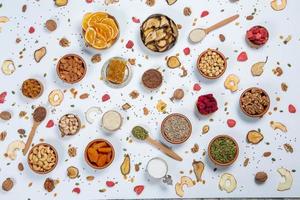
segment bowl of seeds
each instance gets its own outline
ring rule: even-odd
[[[28,98],[32,99],[36,99],[42,95],[44,89],[43,85],[40,81],[36,79],[31,78],[26,80],[25,80],[22,85],[21,90],[23,95]]]
[[[241,94],[239,104],[240,102],[240,107],[244,114],[245,114],[250,117],[257,118],[259,118],[266,114],[270,106],[270,99],[268,94],[263,89],[255,87],[252,87],[247,89]]]
[[[180,144],[185,142],[191,135],[192,131],[192,127],[191,123],[187,117],[183,115],[178,113],[174,113],[167,116],[163,121],[161,125],[161,133],[165,140],[173,144]]]
[[[74,135],[78,133],[81,127],[81,122],[78,116],[74,114],[67,114],[63,116],[62,116],[59,121],[59,128],[62,137],[66,136],[70,136]]]
[[[209,144],[208,149],[208,154],[211,161],[215,164],[219,166],[228,166],[234,163],[236,160],[238,156],[239,152],[239,148],[237,143],[236,140],[231,137],[227,135],[221,135],[214,137]]]
[[[178,30],[177,26],[174,21],[167,16],[160,14],[154,14],[150,16],[142,23],[142,24],[140,28],[140,33],[143,44],[150,50],[154,52],[164,52],[172,48],[175,44],[177,40],[178,36]]]
[[[208,79],[216,79],[222,76],[226,70],[227,66],[227,62],[225,57],[220,51],[212,49],[208,49],[200,54],[197,61],[197,68],[200,74],[204,77]]]
[[[27,158],[28,164],[32,171],[39,174],[46,174],[52,171],[56,166],[58,162],[58,155],[56,150],[52,145],[45,143],[40,143],[34,146],[33,146],[31,150],[30,150]]]
[[[60,59],[57,64],[56,69],[58,76],[61,80],[67,83],[72,84],[76,83],[82,80],[84,77],[86,73],[87,69],[86,64],[82,57],[78,56],[80,55],[72,54],[68,54],[60,58]]]

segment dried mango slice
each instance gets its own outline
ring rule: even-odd
[[[101,167],[105,165],[107,159],[107,155],[105,154],[100,154],[96,164],[97,164],[98,167]]]
[[[98,160],[98,156],[99,158],[98,153],[94,148],[88,148],[88,153],[87,151],[88,157],[88,158],[91,162],[96,163]]]
[[[94,12],[88,21],[88,26],[94,26],[99,23],[104,19],[108,17],[108,14],[103,12],[96,12],[95,14]]]
[[[112,28],[112,38],[115,39],[119,33],[119,29],[117,25],[114,20],[110,18],[105,18],[107,19],[103,19],[101,23],[105,24]]]
[[[88,27],[88,22],[90,18],[92,15],[92,13],[88,12],[90,13],[86,13],[83,17],[82,24],[82,28],[86,31],[89,26]]]

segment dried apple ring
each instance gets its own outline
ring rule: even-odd
[[[3,73],[6,75],[10,75],[13,74],[16,69],[13,61],[11,60],[5,60],[3,63],[1,68]]]
[[[224,173],[221,177],[219,183],[219,187],[222,191],[224,190],[228,193],[229,193],[233,192],[236,188],[237,186],[237,182],[235,178],[232,174],[226,173]]]
[[[230,74],[226,79],[224,83],[225,88],[231,91],[232,92],[233,92],[237,91],[239,82],[240,82],[239,77],[233,74]]]
[[[62,102],[64,98],[64,94],[61,90],[57,89],[56,89],[52,91],[51,91],[48,97],[48,99],[49,103],[53,106],[59,106]]]

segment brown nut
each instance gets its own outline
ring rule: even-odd
[[[78,177],[79,173],[79,172],[78,168],[74,167],[75,166],[71,166],[67,168],[67,176],[72,179],[74,179]]]
[[[268,175],[264,172],[257,172],[255,176],[255,180],[260,183],[264,183],[268,178]]]
[[[2,111],[0,114],[0,119],[7,121],[11,119],[11,113],[7,111]]]
[[[49,178],[47,178],[44,183],[44,189],[49,192],[53,191],[55,187],[55,184],[53,179]]]
[[[5,191],[9,191],[13,188],[14,184],[11,178],[5,178],[7,179],[3,181],[2,185],[2,189]]]

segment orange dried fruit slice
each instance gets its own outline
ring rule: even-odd
[[[88,27],[85,34],[85,39],[88,44],[93,45],[95,41],[97,33],[96,34],[96,30],[92,27]]]
[[[106,41],[110,41],[112,38],[112,30],[108,25],[100,23],[99,23],[95,25],[95,27],[98,33],[99,33],[104,36]]]
[[[102,20],[101,23],[105,24],[112,28],[113,32],[112,33],[112,38],[115,39],[119,33],[119,29],[115,21],[116,20],[114,20],[110,18],[106,18]]]
[[[97,49],[103,49],[107,47],[107,43],[105,39],[102,35],[97,35],[97,36],[95,40],[93,45],[92,46]]]
[[[82,23],[82,28],[86,31],[88,27],[88,22],[93,13],[89,13],[91,12],[87,13],[83,16]]]
[[[92,16],[91,15],[88,21],[88,26],[94,26],[99,23],[104,19],[108,17],[108,14],[103,12],[95,12],[97,13],[93,13]]]

